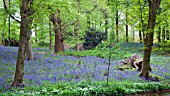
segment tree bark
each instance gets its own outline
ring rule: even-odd
[[[161,0],[148,0],[149,4],[149,15],[148,24],[147,29],[148,27],[148,32],[146,34],[146,38],[144,38],[144,44],[145,48],[144,50],[143,61],[142,70],[139,76],[141,77],[145,77],[147,79],[149,76],[149,72],[151,68],[150,67],[150,62],[151,50],[153,45],[154,29],[156,18],[156,12],[158,7],[159,7]]]
[[[26,38],[28,37],[26,37],[28,30],[28,8],[29,0],[22,0],[21,11],[21,20],[20,31],[20,35],[19,46],[17,60],[16,64],[16,68],[14,80],[12,84],[13,87],[20,87],[24,86],[24,67],[25,53]]]
[[[158,43],[162,42],[161,41],[161,37],[160,39],[161,33],[161,27],[159,27],[158,30],[157,35]]]
[[[64,51],[64,47],[63,40],[64,40],[62,36],[61,20],[60,15],[59,17],[60,13],[60,10],[58,10],[57,9],[56,14],[52,14],[51,20],[53,23],[55,35],[55,40],[54,53],[58,53]],[[56,15],[57,13],[57,17]]]

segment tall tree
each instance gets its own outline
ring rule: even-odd
[[[74,30],[74,35],[76,44],[75,49],[77,51],[79,51],[79,43],[78,45],[79,41],[79,37],[78,39],[79,35],[80,23],[80,21],[78,17],[76,19]],[[76,0],[77,4],[78,13],[80,13],[80,0]],[[90,25],[89,26],[90,28]]]
[[[11,22],[10,18],[11,19],[9,14],[8,19],[8,39],[9,43],[8,41],[8,46],[10,46],[10,40],[11,38],[10,39],[11,31],[10,33],[11,29]],[[8,0],[8,4],[9,8],[8,6],[9,10],[11,5],[10,3],[12,2],[9,0]]]
[[[118,16],[119,13],[118,8],[118,4],[117,0],[116,1],[116,19],[115,17],[116,21],[115,19],[116,23],[115,22],[116,26],[116,41],[119,42],[119,14]]]
[[[49,35],[50,39],[49,50],[52,50],[52,25],[50,20],[49,23]]]
[[[170,33],[168,29],[166,31],[166,40],[169,40],[170,38]]]
[[[28,15],[29,19],[28,17],[28,31],[27,29],[28,33],[27,31],[26,45],[25,47],[26,47],[25,53],[27,61],[28,60],[33,60],[33,55],[32,48],[32,44],[31,39],[33,31],[32,32],[32,28],[33,18],[34,20],[33,16],[30,16],[34,14],[33,9],[33,0],[30,0],[28,10],[29,10]]]
[[[164,43],[165,39],[165,35],[166,31],[165,30],[165,26],[163,26],[162,33],[162,40]]]
[[[153,45],[154,29],[156,18],[156,12],[161,2],[161,0],[148,0],[149,6],[149,15],[148,24],[147,29],[148,27],[148,32],[147,32],[145,37],[144,40],[144,44],[145,48],[144,50],[143,61],[142,70],[140,74],[140,77],[143,77],[148,78],[149,76],[149,71],[151,70],[150,66],[150,62],[151,50]]]
[[[161,37],[160,39],[161,33],[161,27],[159,26],[157,34],[157,38],[159,43],[161,42]]]
[[[126,18],[126,42],[129,42],[128,33],[128,2],[125,3],[127,3],[126,7],[126,11],[125,13],[126,15],[125,14]]]
[[[58,53],[62,51],[64,51],[64,47],[63,40],[64,38],[62,36],[62,27],[60,15],[60,10],[57,10],[56,13],[51,15],[51,20],[53,24],[54,27],[55,39],[54,53]]]
[[[28,21],[28,11],[29,13],[28,7],[30,0],[22,0],[21,3],[21,8],[20,6],[21,14],[21,18],[20,33],[20,38],[18,52],[17,60],[16,65],[16,69],[13,83],[12,84],[13,87],[24,86],[24,67],[25,53],[26,38],[28,37],[26,37],[28,30],[28,24],[29,26]]]
[[[4,10],[4,15],[3,24],[4,26],[2,30],[2,45],[5,46],[5,39],[4,36],[5,38],[5,33],[6,23],[7,19],[6,21],[7,16],[5,11]]]
[[[139,35],[140,43],[142,43],[142,32],[144,31],[143,28],[143,10],[142,12],[143,9],[141,3],[141,2],[142,1],[138,0],[138,3],[140,7],[139,8],[140,14],[139,19],[140,17],[140,24]]]

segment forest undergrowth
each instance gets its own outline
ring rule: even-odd
[[[90,50],[82,52],[80,51],[74,54],[70,51],[66,51],[66,52],[59,55],[54,54],[49,51],[45,48],[33,48],[34,54],[33,54],[36,59],[32,61],[25,61],[25,68],[24,81],[28,87],[22,88],[10,88],[10,85],[12,82],[14,74],[18,47],[10,47],[0,46],[0,65],[1,63],[0,72],[0,95],[13,95],[17,94],[34,95],[62,95],[60,96],[67,95],[82,95],[86,96],[93,95],[116,95],[123,96],[121,95],[151,91],[155,92],[163,90],[170,88],[170,57],[163,55],[158,55],[154,51],[151,57],[151,69],[152,67],[151,75],[158,77],[162,81],[157,82],[146,80],[139,78],[139,72],[135,70],[127,70],[123,71],[117,70],[117,66],[120,65],[120,61],[126,58],[134,53],[136,53],[142,56],[142,44],[136,43],[123,43],[116,49],[114,54],[113,52],[110,68],[109,80],[109,84],[106,84],[106,79],[107,75],[106,75],[108,64],[108,59],[103,57],[106,54],[102,54],[102,51],[97,51],[98,53],[94,52],[93,54],[89,54],[89,53],[97,50]],[[46,52],[42,54],[39,52]]]

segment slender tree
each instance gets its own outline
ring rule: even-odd
[[[11,19],[9,14],[8,19],[8,46],[10,46],[10,40],[11,38],[10,39],[11,31],[11,22],[10,18]],[[8,0],[8,4],[9,8],[8,6],[9,10],[11,5],[10,3],[12,2],[9,0]]]
[[[116,19],[115,17],[116,25],[116,41],[119,42],[119,17],[118,12],[119,14],[118,8],[118,4],[117,0],[116,1]]]
[[[163,26],[162,33],[162,40],[164,43],[165,39],[165,35],[166,31],[165,30],[165,26]]]
[[[49,24],[49,37],[50,39],[49,50],[52,50],[52,25],[50,21]]]
[[[159,26],[157,34],[157,38],[159,43],[161,42],[161,36],[160,38],[161,34],[161,27]]]
[[[30,16],[34,14],[33,9],[33,0],[30,0],[28,10],[29,10],[28,13],[28,18],[29,16],[28,21],[28,31],[27,29],[28,33],[27,31],[26,45],[25,47],[26,47],[25,53],[27,61],[28,60],[33,60],[33,56],[32,47],[32,41],[31,43],[32,40],[31,39],[33,31],[32,28],[33,18],[34,20],[33,16]]]
[[[128,33],[128,12],[129,2],[130,1],[126,0],[126,8],[125,6],[126,12],[125,11],[126,21],[126,42],[129,42]]]
[[[5,38],[5,33],[6,23],[7,19],[6,21],[7,16],[5,11],[4,13],[3,26],[4,24],[4,26],[2,30],[2,45],[5,46],[5,39],[4,36]]]
[[[78,51],[79,51],[79,37],[78,39],[79,35],[80,23],[80,21],[78,17],[76,19],[74,30],[74,35],[76,43],[75,50]],[[80,0],[75,0],[77,1],[77,5],[78,13],[80,13]],[[90,28],[90,25],[89,26]]]
[[[166,40],[169,40],[170,38],[170,33],[168,29],[166,31]]]
[[[24,66],[25,54],[26,38],[28,37],[26,37],[28,30],[28,24],[29,26],[28,21],[28,10],[29,12],[28,7],[28,5],[30,0],[22,0],[21,3],[21,9],[20,7],[21,13],[21,18],[20,33],[20,37],[19,44],[18,53],[16,65],[16,69],[13,83],[12,84],[13,87],[24,86]]]
[[[156,18],[156,12],[161,2],[161,0],[148,0],[149,6],[149,15],[148,24],[147,29],[148,27],[148,32],[146,33],[146,37],[144,39],[144,44],[145,48],[144,50],[143,61],[142,70],[140,74],[140,77],[143,77],[148,78],[149,76],[149,71],[151,70],[150,66],[150,62],[151,50],[153,45],[154,29]]]

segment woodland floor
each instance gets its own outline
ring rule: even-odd
[[[60,55],[52,54],[48,49],[44,48],[33,48],[34,54],[33,54],[36,59],[37,60],[29,61],[25,61],[25,73],[24,77],[25,79],[25,83],[29,86],[39,85],[51,83],[55,83],[59,81],[74,82],[76,83],[84,81],[92,82],[99,81],[105,81],[106,77],[105,73],[107,72],[108,63],[108,59],[101,58],[94,56],[79,57],[71,56]],[[18,48],[16,47],[12,47],[0,46],[0,65],[1,63],[0,72],[0,91],[4,91],[4,90],[8,89],[13,79],[13,75],[14,75]],[[151,75],[159,77],[163,82],[167,82],[169,85],[170,77],[170,59],[169,55],[160,55],[158,51],[152,53],[151,62],[151,66],[152,70]],[[117,70],[117,66],[119,65],[121,60],[125,58],[126,57],[119,57],[122,58],[118,60],[116,59],[111,61],[109,80],[112,82],[117,81],[125,82],[123,81],[140,82],[146,82],[139,78],[139,74],[140,73],[135,70],[129,70],[121,71]],[[122,50],[121,54],[130,55],[134,53],[136,53],[142,56],[142,44],[136,43],[122,43],[121,47],[120,45],[120,50]],[[117,54],[119,55],[117,56],[123,56],[121,55]],[[146,81],[149,82],[153,82],[151,81]],[[143,94],[147,94],[145,93],[140,93]],[[152,95],[147,95],[150,96]]]

